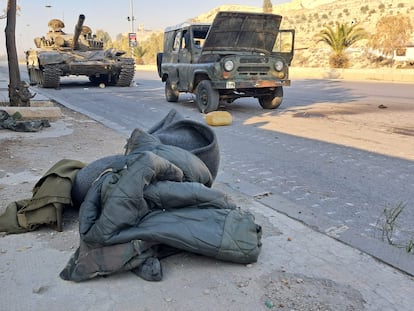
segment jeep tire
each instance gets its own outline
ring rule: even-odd
[[[161,67],[162,63],[163,53],[157,53],[156,57],[157,69],[158,74],[161,79],[162,77],[162,72]]]
[[[274,109],[278,108],[281,104],[283,99],[283,87],[280,86],[275,89],[274,94],[262,96],[258,98],[260,104],[263,109]]]
[[[173,89],[173,88],[169,79],[167,77],[167,79],[165,83],[165,97],[168,102],[177,102],[179,97],[179,91]]]
[[[211,82],[208,80],[203,80],[197,85],[196,92],[196,104],[200,112],[204,113],[208,113],[217,110],[217,109],[219,105],[219,92],[215,89],[213,89]]]

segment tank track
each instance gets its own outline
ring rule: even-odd
[[[52,65],[48,65],[44,67],[43,72],[43,76],[39,84],[43,87],[46,88],[58,88],[60,84],[60,70],[58,66]]]
[[[118,79],[115,85],[119,87],[125,87],[130,86],[132,81],[134,77],[135,71],[134,61],[132,59],[130,60],[123,60],[123,62],[121,66],[121,70],[119,74]]]

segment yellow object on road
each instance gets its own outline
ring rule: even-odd
[[[214,111],[207,114],[206,115],[206,122],[208,125],[215,126],[221,126],[230,125],[232,122],[232,117],[230,113],[226,111]]]

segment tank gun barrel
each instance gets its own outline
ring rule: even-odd
[[[78,40],[80,35],[82,31],[82,27],[85,19],[85,17],[82,13],[81,15],[79,15],[78,21],[75,27],[72,43],[72,48],[76,50],[77,49],[79,49],[79,44]]]

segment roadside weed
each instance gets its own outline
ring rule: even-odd
[[[410,237],[407,241],[396,243],[394,240],[395,235],[398,228],[398,221],[405,208],[405,204],[401,202],[394,207],[385,207],[382,214],[377,221],[377,227],[381,232],[381,237],[382,241],[386,241],[390,244],[400,248],[404,248],[407,253],[414,253],[414,232],[407,232]]]

